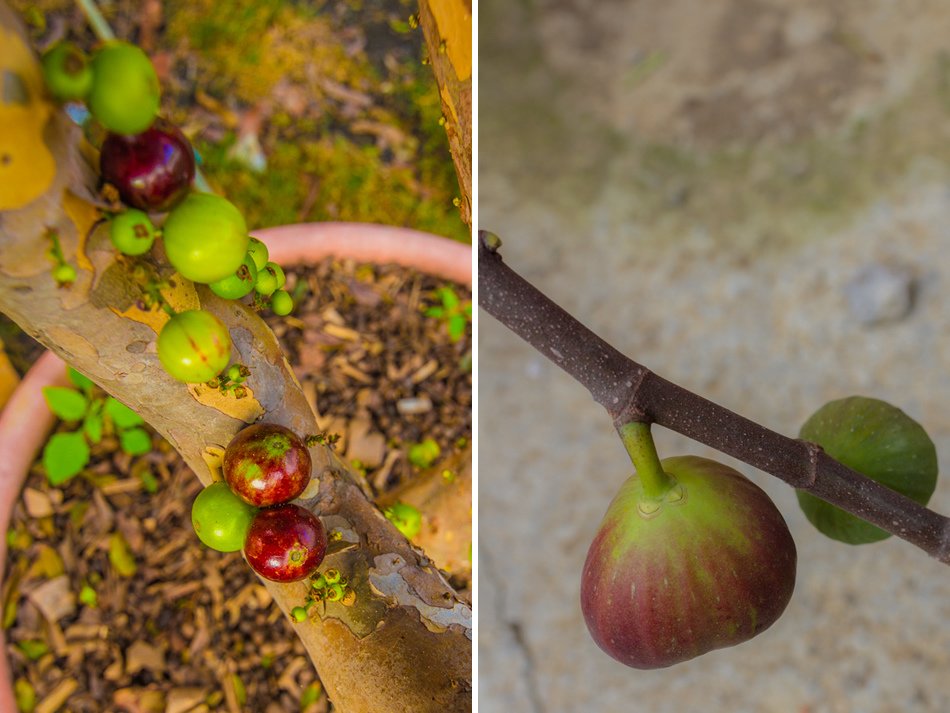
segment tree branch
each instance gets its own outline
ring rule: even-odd
[[[165,296],[176,309],[199,308],[212,312],[227,326],[233,339],[233,359],[251,368],[246,399],[224,396],[202,385],[187,385],[174,381],[161,366],[155,350],[156,334],[165,318],[164,312],[139,308],[140,289],[131,277],[133,261],[114,252],[94,201],[96,153],[64,115],[46,102],[36,61],[13,14],[0,1],[0,31],[3,37],[0,76],[15,76],[28,93],[19,129],[55,158],[52,178],[23,203],[26,188],[8,197],[21,202],[0,213],[0,308],[27,332],[151,423],[179,452],[202,481],[209,484],[219,466],[223,448],[242,427],[257,420],[279,423],[302,435],[317,433],[315,418],[272,332],[258,315],[240,303],[226,301],[174,274],[158,248],[136,262],[175,283]],[[367,499],[358,481],[328,448],[312,447],[313,482],[300,503],[320,515],[333,541],[322,568],[334,567],[347,577],[357,597],[353,606],[327,602],[296,628],[336,708],[347,713],[470,711],[471,707],[471,612],[421,550],[412,547]],[[9,152],[2,179],[32,190],[37,158],[26,157],[0,135],[0,153]],[[69,287],[57,288],[47,251],[55,233],[66,261],[76,269],[77,280]],[[264,582],[272,596],[285,613],[304,602],[308,586],[305,581],[286,585]]]
[[[662,378],[620,353],[503,263],[487,232],[480,230],[478,252],[479,305],[582,384],[608,412],[618,427],[630,421],[654,422],[707,445],[781,479],[792,486],[811,493],[915,545],[941,561],[950,564],[950,518],[943,516],[839,463],[814,444],[785,437]]]

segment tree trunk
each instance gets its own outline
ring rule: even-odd
[[[37,64],[14,14],[0,2],[0,185],[0,252],[0,308],[31,335],[143,417],[176,448],[205,485],[215,479],[224,447],[242,427],[259,420],[283,424],[301,435],[317,433],[315,418],[272,332],[254,311],[238,303],[219,299],[204,286],[195,285],[173,273],[159,247],[141,260],[119,256],[113,249],[95,204],[95,151],[85,143],[79,130],[45,100]],[[319,514],[331,536],[331,546],[322,568],[335,567],[348,579],[357,601],[348,607],[339,602],[318,604],[309,620],[295,626],[336,708],[346,713],[466,711],[471,709],[471,612],[423,552],[412,547],[369,501],[361,481],[325,446],[312,447],[313,483],[299,503]],[[167,317],[163,311],[139,309],[140,289],[131,276],[132,264],[143,265],[173,284],[162,294],[175,309],[202,308],[216,315],[231,330],[234,360],[251,368],[246,398],[227,397],[203,385],[186,385],[171,379],[158,361],[154,339]],[[51,275],[53,263],[47,255],[55,235],[78,277],[70,287],[59,287]],[[284,585],[264,582],[283,612],[302,604],[307,592],[307,582]],[[53,173],[45,177],[43,150],[52,158]],[[21,152],[33,140],[33,155]]]

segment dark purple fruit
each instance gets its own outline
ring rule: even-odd
[[[312,573],[323,560],[328,545],[325,529],[319,519],[306,509],[290,503],[286,503],[259,511],[250,526],[244,545],[244,554],[254,571],[266,579],[277,582],[291,582],[303,579]]]
[[[612,502],[587,555],[581,589],[581,603],[585,621],[595,642],[609,655],[632,668],[647,669],[666,667],[717,649],[744,642],[772,625],[785,609],[794,588],[797,558],[795,545],[780,512],[761,489],[732,468],[704,458],[688,456],[662,460],[663,469],[676,483],[659,501],[646,498],[637,475],[628,479]]]
[[[311,459],[308,449],[300,437],[281,425],[264,423],[250,426],[238,433],[226,448],[223,463],[224,477],[230,488],[245,501],[259,508],[289,501],[300,495],[309,483],[311,472]]]
[[[100,168],[103,179],[117,188],[125,204],[150,212],[165,212],[180,201],[187,193],[195,174],[195,161],[192,148],[186,137],[172,124],[159,118],[144,132],[133,135],[109,134],[103,144],[100,156]]]

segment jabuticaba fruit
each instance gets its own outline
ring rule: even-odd
[[[581,588],[581,606],[588,629],[597,645],[616,660],[637,669],[665,668],[722,647],[737,645],[764,631],[780,617],[791,597],[795,582],[797,556],[794,541],[780,512],[760,488],[732,468],[704,458],[689,456],[664,459],[662,466],[676,484],[659,500],[647,498],[636,475],[627,480],[609,507],[586,558]]]

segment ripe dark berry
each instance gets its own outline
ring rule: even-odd
[[[269,580],[279,582],[291,582],[306,578],[318,567],[323,560],[328,544],[325,530],[320,520],[307,510],[294,504],[287,503],[260,510],[249,528],[244,547],[244,554],[252,568],[260,575]]]
[[[308,450],[301,438],[288,429],[280,425],[263,423],[250,426],[239,432],[226,447],[223,464],[224,476],[232,490],[250,504],[260,507],[286,502],[299,496],[309,482],[311,475],[311,458]]]
[[[195,176],[195,161],[192,148],[186,137],[172,124],[162,119],[157,119],[152,126],[143,132],[135,135],[109,134],[103,144],[100,155],[100,169],[103,179],[117,188],[123,201],[128,205],[150,212],[165,212],[184,199]]]

